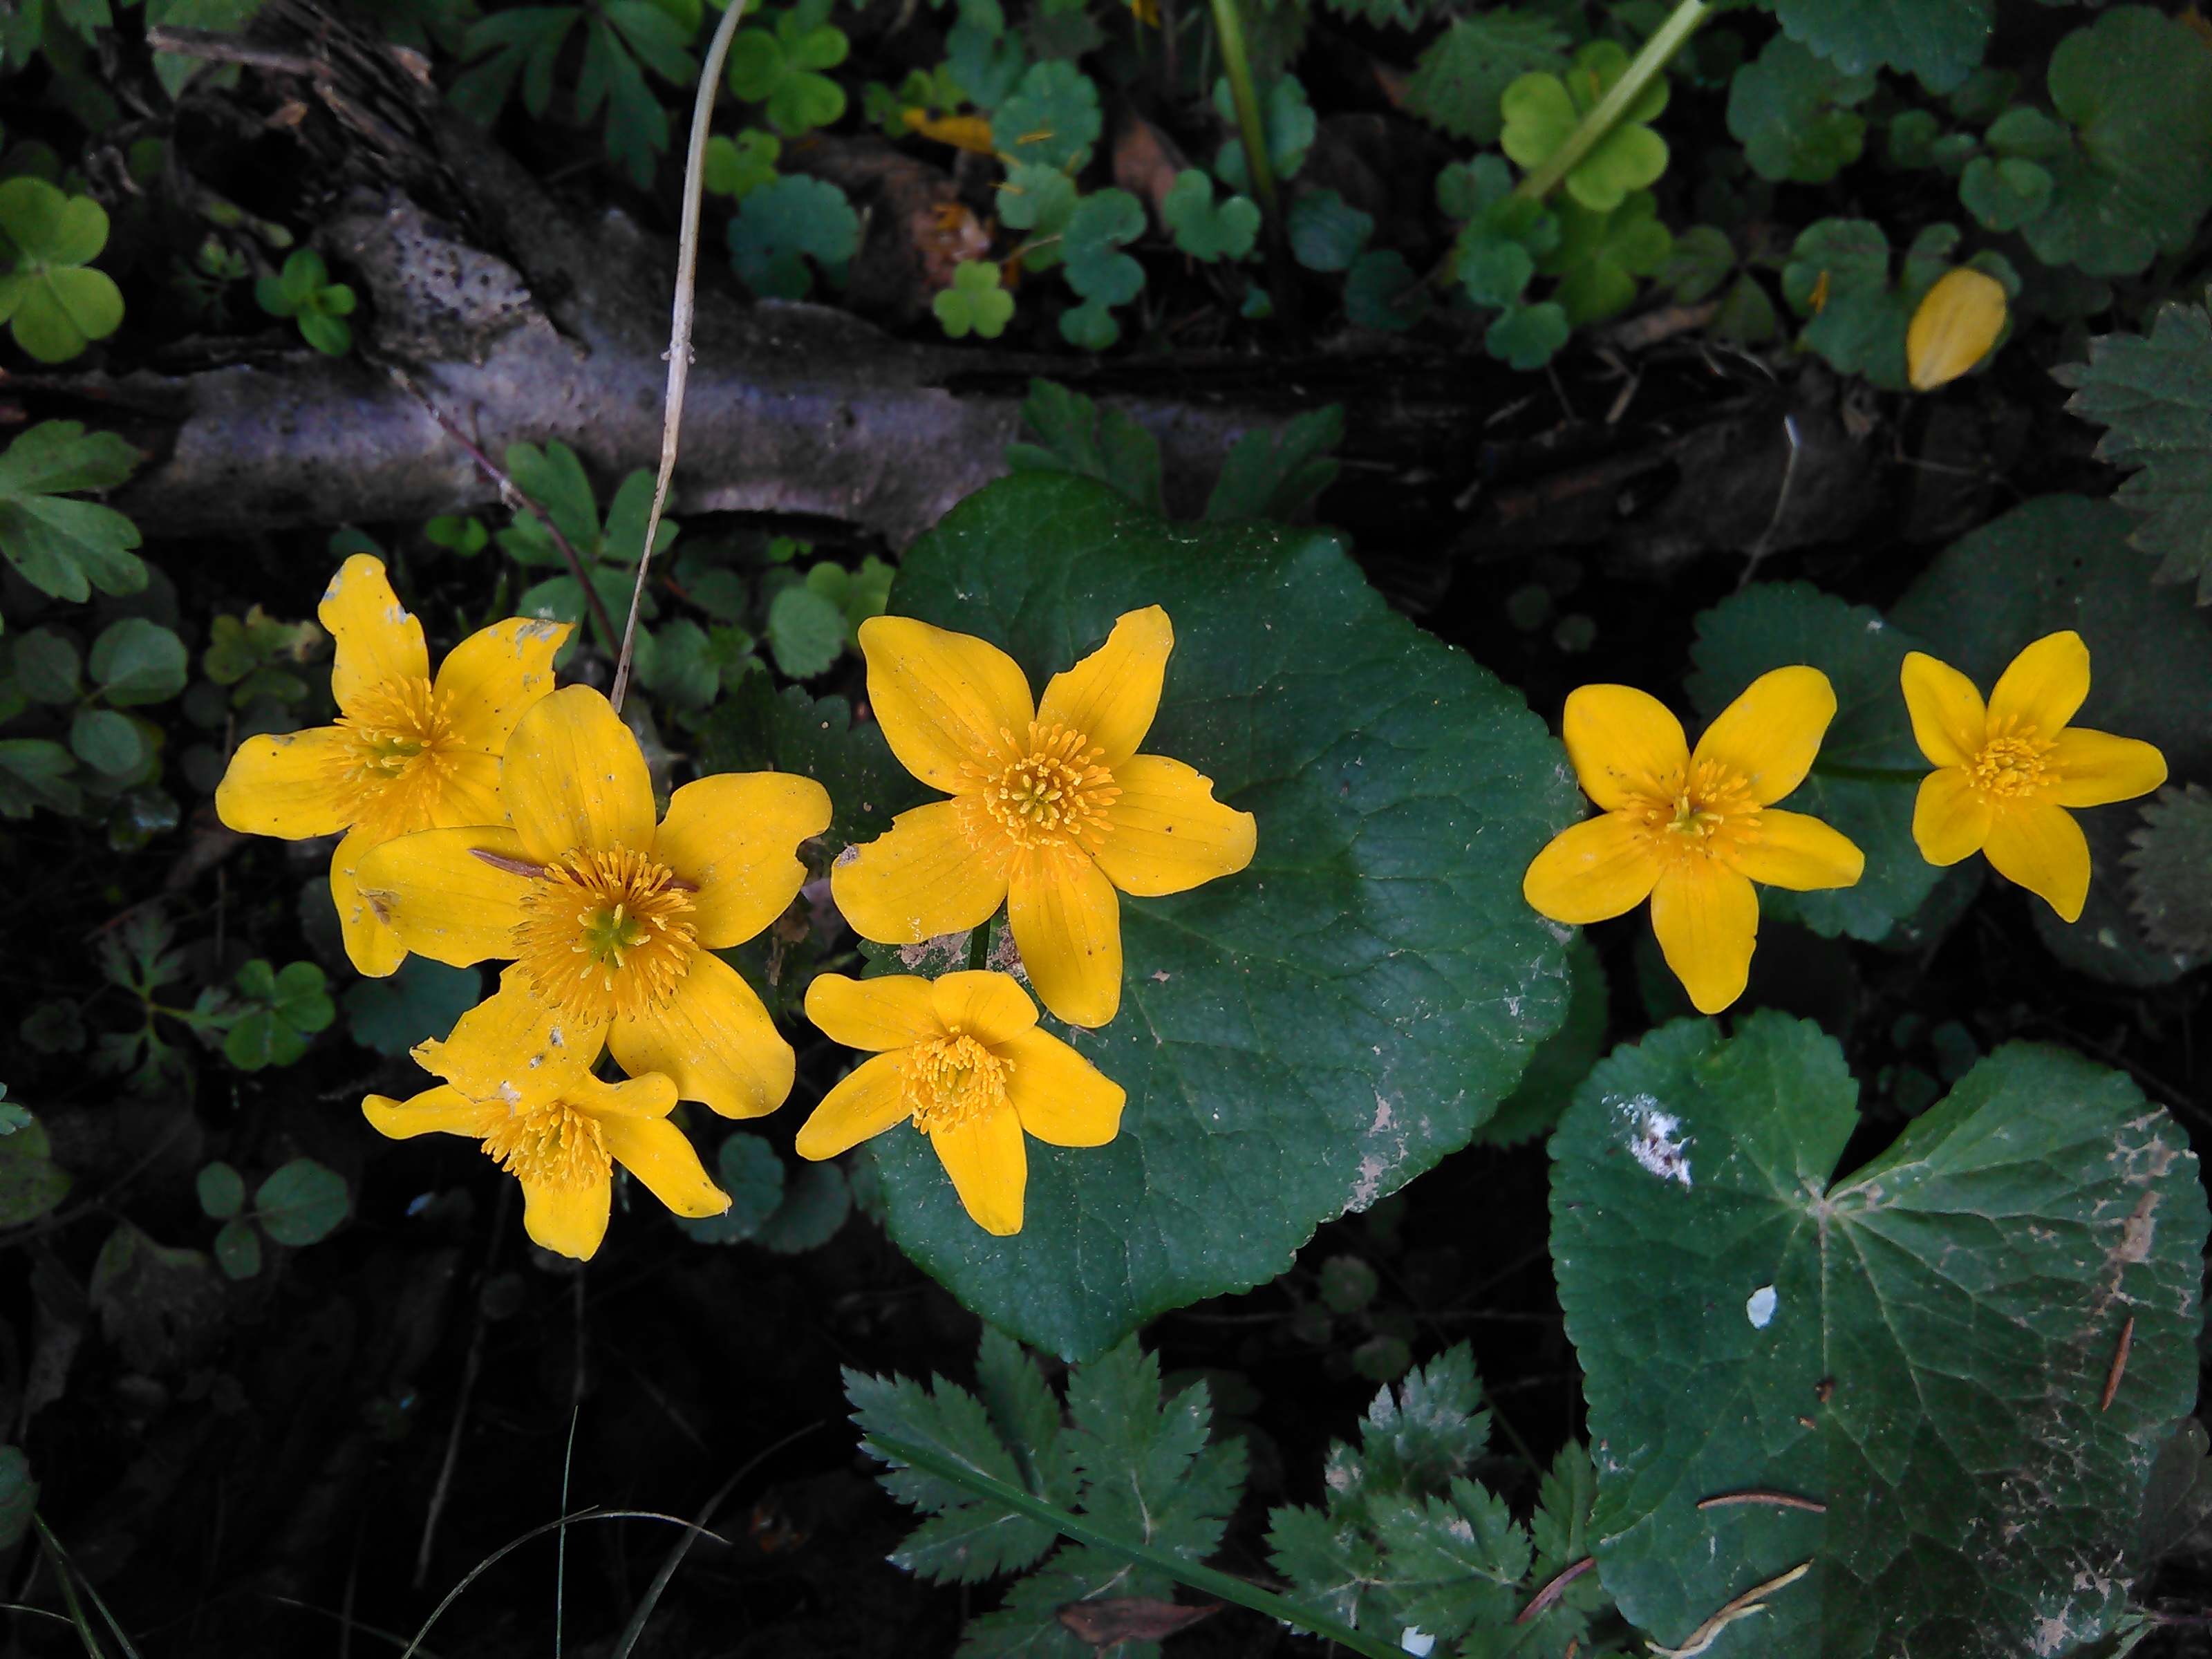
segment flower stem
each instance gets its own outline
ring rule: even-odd
[[[1515,191],[1516,197],[1541,201],[1612,131],[1623,116],[1714,9],[1708,0],[1680,0],[1673,13],[1636,55],[1620,80],[1586,115],[1559,150],[1522,179]],[[1216,0],[1217,13],[1223,0]]]
[[[1212,9],[1226,77],[1229,82],[1249,173],[1261,207],[1272,228],[1279,222],[1278,205],[1265,125],[1250,71],[1236,0],[1212,0]]]
[[[1162,1572],[1198,1591],[1249,1608],[1296,1628],[1319,1636],[1367,1659],[1402,1659],[1401,1652],[1392,1644],[1230,1575],[1185,1559],[1171,1553],[1097,1529],[1084,1520],[1042,1499],[933,1450],[879,1434],[869,1434],[864,1443],[886,1459],[906,1464],[1053,1527],[1067,1538]]]

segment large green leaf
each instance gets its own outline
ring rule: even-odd
[[[2156,1451],[2195,1398],[2206,1199],[2184,1135],[2124,1077],[2057,1048],[2012,1044],[1981,1062],[1887,1152],[1842,1180],[1836,1166],[1857,1124],[1856,1091],[1837,1044],[1812,1024],[1760,1012],[1725,1040],[1711,1022],[1676,1022],[1598,1066],[1554,1138],[1553,1249],[1566,1326],[1583,1361],[1599,1496],[1591,1523],[1601,1577],[1631,1621],[1674,1646],[1740,1594],[1810,1561],[1812,1571],[1713,1640],[1710,1656],[2057,1655],[2096,1637],[2127,1608],[2139,1507]],[[1752,1500],[1701,1509],[1714,1497],[1782,1493],[1826,1511]],[[2123,1337],[2130,1342],[2122,1383],[2105,1398]]]
[[[1466,658],[1389,611],[1329,535],[1261,523],[1170,525],[1091,479],[1033,472],[1003,479],[962,504],[907,554],[893,609],[994,641],[1020,661],[1036,690],[1104,640],[1117,615],[1153,603],[1167,608],[1177,640],[1147,750],[1180,757],[1212,778],[1219,798],[1257,817],[1258,854],[1246,872],[1171,898],[1121,900],[1126,967],[1120,1017],[1071,1041],[1129,1094],[1120,1138],[1103,1149],[1065,1151],[1030,1142],[1025,1230],[999,1240],[969,1222],[923,1138],[904,1125],[871,1143],[884,1174],[888,1226],[904,1249],[992,1322],[1065,1356],[1094,1355],[1159,1311],[1273,1278],[1322,1219],[1365,1207],[1469,1139],[1563,1015],[1568,993],[1561,941],[1521,900],[1520,873],[1550,835],[1577,815],[1560,751],[1515,695]]]
[[[1883,66],[1917,75],[1933,91],[1946,92],[1959,85],[1979,63],[1992,25],[1993,0],[1766,0],[1790,36],[1848,75],[1861,75]]]
[[[1699,616],[1687,690],[1698,711],[1710,720],[1768,670],[1793,664],[1810,665],[1829,676],[1838,705],[1812,773],[1784,805],[1821,819],[1850,837],[1867,856],[1865,873],[1854,887],[1802,893],[1770,887],[1760,892],[1764,916],[1801,921],[1822,935],[1880,939],[1924,901],[1942,872],[1923,859],[1911,831],[1919,779],[1930,769],[1915,744],[1899,677],[1907,651],[1926,648],[1865,606],[1851,606],[1802,582],[1752,586]]]
[[[1893,623],[1936,644],[1934,653],[1972,677],[1985,695],[2019,649],[2048,633],[2069,628],[2079,632],[2093,653],[2093,684],[2076,724],[2150,741],[2162,749],[2175,781],[2212,782],[2212,633],[2183,588],[2151,584],[2152,561],[2127,543],[2136,521],[2117,505],[2081,497],[2046,495],[2024,503],[1948,548],[1890,611]],[[2196,959],[2149,946],[2130,914],[2124,860],[2140,807],[2131,802],[2077,812],[2093,854],[2093,884],[2081,919],[2069,927],[2038,900],[2029,907],[2046,942],[2067,965],[2122,983],[2148,984],[2172,979]]]

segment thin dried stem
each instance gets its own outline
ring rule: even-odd
[[[672,305],[662,448],[653,496],[639,556],[632,596],[609,699],[617,714],[622,709],[634,653],[635,631],[647,574],[678,454],[684,399],[690,362],[704,166],[714,102],[727,53],[745,9],[745,0],[731,0],[702,63],[687,152],[678,263]]]

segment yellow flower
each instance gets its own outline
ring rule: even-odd
[[[2006,325],[2007,299],[2002,285],[1983,272],[1963,267],[1950,270],[1928,290],[1917,307],[1909,325],[1907,338],[1908,379],[1915,391],[1930,391],[1966,373],[1985,357]]]
[[[1524,897],[1551,920],[1582,925],[1622,915],[1650,896],[1653,927],[1666,959],[1701,1013],[1718,1013],[1742,994],[1759,921],[1754,882],[1799,890],[1850,886],[1861,878],[1864,856],[1850,841],[1820,820],[1773,806],[1796,789],[1809,770],[1837,703],[1826,676],[1802,665],[1763,674],[1711,724],[1692,753],[1677,719],[1652,696],[1624,685],[1582,686],[1566,700],[1562,736],[1583,788],[1603,813],[1565,830],[1540,854],[1524,875]]]
[[[875,1053],[830,1090],[798,1134],[796,1150],[802,1158],[824,1160],[908,1119],[928,1135],[969,1217],[989,1233],[1006,1237],[1021,1231],[1026,1178],[1024,1131],[1049,1144],[1071,1147],[1103,1146],[1117,1134],[1126,1093],[1066,1043],[1036,1027],[1036,1007],[1015,980],[1001,972],[949,973],[933,981],[909,975],[858,981],[823,974],[809,985],[805,1006],[810,1020],[836,1042]]]
[[[793,1058],[753,990],[714,952],[757,935],[787,907],[806,876],[795,848],[829,825],[827,792],[811,779],[776,773],[711,775],[675,791],[665,820],[656,825],[652,784],[636,740],[596,690],[570,686],[538,702],[517,725],[500,769],[498,811],[478,827],[431,829],[377,847],[360,866],[362,891],[410,950],[455,966],[512,957],[511,979],[562,1017],[568,1042],[595,1054],[603,1040],[630,1075],[666,1073],[679,1095],[732,1118],[766,1115],[782,1103],[793,1082]]]
[[[337,725],[278,735],[258,735],[240,744],[216,793],[216,814],[232,830],[295,840],[346,832],[333,856],[329,877],[349,955],[359,972],[376,977],[393,973],[406,953],[397,936],[374,915],[357,890],[360,862],[374,846],[408,832],[496,820],[499,757],[522,712],[554,689],[553,657],[570,631],[568,625],[518,617],[477,632],[448,654],[434,683],[421,624],[397,600],[380,559],[358,554],[346,560],[322,599],[318,616],[336,642],[331,690],[341,711]]]
[[[576,1042],[564,1016],[537,997],[516,969],[508,969],[501,992],[464,1015],[447,1040],[426,1042],[412,1051],[420,1064],[448,1081],[403,1102],[376,1094],[365,1098],[362,1109],[373,1127],[394,1139],[440,1132],[471,1136],[520,1182],[525,1194],[525,1225],[532,1239],[546,1249],[581,1260],[594,1255],[608,1224],[611,1165],[618,1162],[676,1214],[695,1218],[720,1214],[731,1200],[709,1181],[691,1144],[668,1117],[677,1098],[676,1085],[664,1074],[611,1085],[591,1074],[600,1045],[595,1041]]]
[[[1934,866],[1951,866],[1981,850],[2001,875],[2044,898],[2069,924],[2079,920],[2086,898],[2092,864],[2084,833],[2065,809],[2105,805],[2147,794],[2165,782],[2167,769],[2160,751],[2148,743],[2068,725],[2090,690],[2090,655],[2079,635],[2070,630],[2049,635],[2022,650],[1999,679],[1986,707],[1972,680],[1933,657],[1915,651],[1905,658],[1900,678],[1918,746],[1937,769],[1922,780],[1912,830],[1923,856]]]
[[[1109,1022],[1119,1007],[1122,962],[1116,890],[1144,896],[1173,894],[1246,868],[1255,849],[1255,820],[1213,800],[1211,781],[1179,760],[1135,752],[1154,720],[1173,636],[1167,613],[1157,606],[1122,615],[1103,647],[1053,680],[1035,709],[1023,671],[1007,654],[981,640],[902,617],[877,617],[860,625],[871,703],[893,753],[915,777],[952,797],[900,815],[889,835],[839,857],[832,872],[833,897],[863,938],[904,945],[981,925],[1006,902],[1012,935],[1037,996],[1061,1020],[1091,1029]]]

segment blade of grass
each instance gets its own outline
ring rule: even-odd
[[[348,1630],[356,1630],[376,1638],[402,1650],[408,1649],[407,1637],[353,1619],[348,1614],[293,1598],[265,1592],[269,1600],[295,1609],[310,1613],[334,1620]],[[421,1659],[441,1659],[440,1656],[428,1647],[416,1650]]]
[[[72,1580],[82,1582],[83,1590],[120,1646],[125,1659],[142,1659],[94,1584],[78,1571],[67,1551],[41,1516],[33,1515],[33,1523],[62,1582],[64,1596],[82,1639],[94,1659],[104,1659],[104,1655],[93,1637],[71,1587]]]
[[[1230,1575],[1097,1528],[1057,1506],[931,1449],[886,1436],[868,1435],[861,1443],[889,1462],[905,1463],[1054,1528],[1067,1538],[1162,1572],[1200,1592],[1245,1607],[1328,1640],[1369,1659],[1401,1659],[1401,1649]]]

